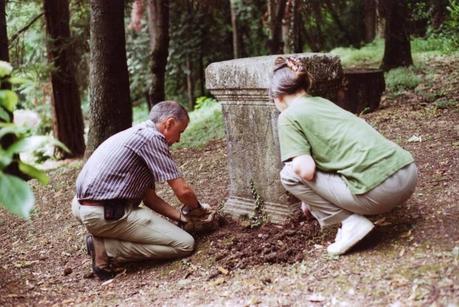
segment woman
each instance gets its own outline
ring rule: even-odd
[[[364,216],[385,213],[407,200],[415,190],[417,175],[417,168],[410,153],[384,137],[362,119],[342,109],[330,101],[320,97],[309,96],[308,91],[312,83],[312,78],[299,59],[291,57],[280,57],[276,59],[271,86],[271,95],[277,108],[281,113],[278,120],[278,130],[281,154],[281,160],[286,164],[280,173],[283,186],[300,200],[323,227],[341,223],[334,243],[327,247],[328,253],[334,255],[343,254],[368,234],[374,227],[373,223]]]

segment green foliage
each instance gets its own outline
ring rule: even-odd
[[[413,68],[397,68],[391,70],[385,74],[385,78],[386,86],[387,90],[393,93],[397,93],[406,90],[414,89],[421,81],[420,77],[416,73]]]
[[[181,140],[178,144],[174,145],[175,148],[199,147],[203,146],[212,140],[224,137],[224,133],[223,118],[220,104],[212,98],[205,99],[201,97],[200,102],[200,108],[194,111],[189,113],[190,117],[190,122],[188,127],[182,135]]]
[[[442,99],[438,99],[435,103],[435,107],[439,109],[445,109],[457,107],[458,103],[457,101],[448,99],[446,98],[440,98]]]
[[[2,89],[0,93],[0,141],[1,145],[0,150],[0,205],[6,208],[13,213],[18,215],[24,218],[28,218],[34,203],[34,197],[32,191],[26,182],[21,178],[8,174],[7,169],[13,165],[16,165],[21,173],[29,177],[38,179],[42,184],[47,184],[48,178],[46,174],[32,165],[26,163],[20,159],[20,154],[33,152],[49,144],[55,144],[66,150],[64,145],[50,137],[33,135],[31,129],[16,125],[12,120],[12,114],[18,103],[18,97],[14,91]],[[12,68],[10,64],[5,62],[0,61],[0,85],[9,81]]]

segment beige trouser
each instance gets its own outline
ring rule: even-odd
[[[114,221],[108,221],[104,219],[104,211],[102,206],[85,206],[80,204],[75,197],[72,201],[72,213],[87,229],[93,235],[104,240],[105,248],[108,256],[113,258],[118,262],[131,261],[149,259],[167,259],[183,257],[191,254],[194,248],[194,240],[192,236],[183,230],[146,207],[127,207],[124,215],[121,219]]]
[[[417,178],[417,169],[414,162],[401,169],[387,179],[381,184],[376,187],[365,194],[357,195],[352,194],[345,182],[340,175],[317,171],[313,181],[308,181],[304,180],[294,173],[291,162],[286,164],[280,173],[282,183],[286,190],[291,193],[308,206],[311,213],[319,222],[322,227],[339,223],[349,216],[355,213],[362,215],[372,215],[384,213],[392,210],[395,206],[404,202],[411,196],[415,189]]]

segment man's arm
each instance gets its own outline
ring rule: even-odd
[[[143,200],[144,204],[154,211],[162,215],[177,221],[183,221],[180,211],[166,202],[161,198],[157,195],[154,189],[148,189],[145,195]]]
[[[190,186],[188,185],[184,179],[180,177],[180,178],[175,179],[171,180],[168,181],[169,186],[171,187],[174,193],[181,203],[183,203],[187,208],[192,209],[199,208],[200,204],[194,192]]]
[[[295,157],[292,161],[292,166],[295,173],[299,176],[305,180],[310,181],[312,181],[314,178],[316,166],[315,162],[311,156],[309,155],[302,155]]]

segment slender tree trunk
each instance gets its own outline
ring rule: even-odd
[[[364,28],[365,26],[364,33],[364,39],[366,43],[372,42],[375,38],[376,34],[376,4],[375,0],[364,0]]]
[[[124,12],[124,0],[91,0],[90,33],[90,120],[87,150],[85,154],[86,158],[106,139],[112,135],[131,126],[132,122],[132,108],[129,95],[129,80],[127,67],[125,43]]]
[[[195,97],[194,96],[194,88],[193,71],[193,67],[191,59],[189,54],[186,55],[186,59],[187,75],[187,93],[189,108],[191,110],[193,110],[194,106]]]
[[[287,0],[268,0],[268,13],[270,20],[271,37],[268,43],[268,46],[271,54],[280,54],[283,52],[282,29],[282,20],[284,16],[285,8]]]
[[[317,50],[318,51],[322,50],[323,44],[323,39],[324,35],[322,32],[321,24],[323,23],[322,17],[321,6],[321,2],[316,0],[312,1],[311,6],[312,13],[315,19],[315,22],[317,34],[313,39],[315,43]]]
[[[329,0],[325,0],[325,4],[329,11],[338,28],[344,35],[349,44],[355,46],[358,44],[353,40],[352,36],[346,28],[342,23],[339,17],[339,15],[336,11],[331,1]]]
[[[75,76],[76,68],[73,61],[72,48],[69,23],[70,19],[69,14],[69,5],[68,0],[44,0],[44,9],[46,21],[46,27],[48,36],[47,43],[48,61],[53,67],[51,74],[51,80],[53,91],[52,99],[53,119],[53,131],[56,138],[63,143],[70,149],[70,154],[59,149],[56,153],[59,158],[63,158],[78,157],[83,155],[85,150],[84,135],[84,128],[79,91]]]
[[[0,60],[4,61],[9,62],[8,37],[7,34],[6,13],[6,0],[0,0]]]
[[[294,13],[292,25],[293,29],[292,33],[293,47],[293,52],[298,53],[299,53],[303,52],[302,29],[303,29],[302,22],[302,14],[301,1],[295,0],[293,0],[293,15]]]
[[[237,17],[237,7],[235,1],[236,0],[230,0],[230,7],[231,17],[232,31],[233,51],[233,57],[238,59],[241,55],[240,48],[240,34],[238,26]]]
[[[151,60],[151,64],[150,68],[151,72],[152,84],[149,93],[149,98],[148,100],[150,108],[159,102],[165,100],[165,74],[167,62],[169,42],[169,0],[148,0],[148,22],[150,37]]]
[[[437,29],[439,29],[447,17],[448,14],[447,9],[448,4],[448,0],[431,0],[431,20],[432,28]]]
[[[413,64],[409,36],[406,29],[407,19],[407,11],[405,2],[396,0],[383,0],[382,3],[383,13],[385,17],[386,26],[385,27],[385,45],[383,61],[381,65],[381,68],[386,71],[396,67],[409,66]]]

